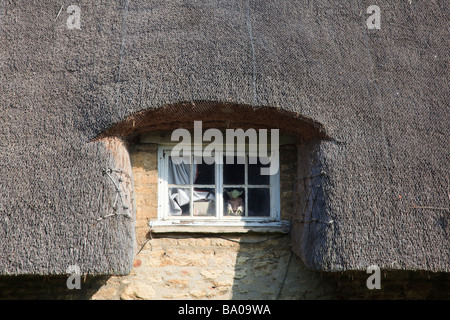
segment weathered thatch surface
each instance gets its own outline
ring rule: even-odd
[[[129,209],[132,218],[121,215],[97,221],[97,217],[112,213],[116,191],[101,169],[122,167],[104,142],[91,140],[136,112],[184,102],[205,101],[280,108],[320,124],[331,139],[316,145],[317,166],[311,170],[323,170],[325,174],[308,182],[316,185],[310,198],[314,205],[310,212],[298,212],[293,231],[294,249],[311,268],[326,270],[362,269],[373,263],[383,268],[418,269],[449,272],[450,268],[449,221],[449,89],[448,70],[449,56],[448,1],[381,0],[376,3],[382,10],[381,30],[368,30],[365,25],[366,9],[373,2],[364,0],[332,1],[212,1],[179,0],[169,1],[76,1],[81,9],[81,30],[69,30],[66,26],[68,1],[11,1],[0,1],[0,274],[63,273],[69,264],[79,264],[84,272],[109,273],[126,273],[130,268],[133,252],[133,209]]]

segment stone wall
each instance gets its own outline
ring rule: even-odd
[[[130,149],[130,155],[132,164],[134,184],[136,200],[136,237],[138,246],[142,246],[143,243],[147,241],[149,229],[149,221],[157,218],[158,206],[158,171],[157,152],[158,146],[155,144],[135,144]]]
[[[111,277],[91,298],[96,299],[272,299],[333,298],[332,285],[323,285],[321,277],[306,269],[303,265],[291,252],[289,246],[289,235],[231,235],[215,237],[175,234],[149,240],[136,257],[133,270],[130,275],[123,277]]]
[[[0,300],[15,299],[109,299],[176,299],[221,299],[280,299],[432,299],[450,299],[450,274],[444,273],[405,271],[381,271],[381,290],[370,290],[365,286],[368,275],[364,272],[321,273],[307,270],[295,256],[285,252],[279,255],[281,263],[277,265],[272,263],[259,263],[256,259],[260,256],[237,254],[237,267],[219,269],[214,267],[186,266],[182,267],[172,266],[149,267],[145,256],[149,257],[160,248],[155,247],[153,252],[149,246],[147,253],[138,255],[135,267],[130,275],[122,277],[93,276],[81,277],[81,289],[69,290],[66,285],[68,276],[0,276]],[[247,252],[253,251],[257,247],[261,249],[271,247],[282,238],[262,244],[241,244],[242,251]],[[185,243],[185,239],[172,239],[173,243]],[[157,261],[166,263],[169,258],[164,258]],[[192,258],[190,263],[187,257],[185,264],[194,264]],[[274,272],[273,276],[267,274],[270,270]],[[217,249],[221,246],[209,246]],[[272,254],[272,261],[277,260]],[[260,254],[267,254],[265,250]],[[285,263],[291,259],[289,265]]]

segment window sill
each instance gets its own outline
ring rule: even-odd
[[[181,221],[177,220],[171,221],[165,221],[159,220],[157,221],[150,221],[149,224],[152,233],[247,233],[251,232],[266,233],[289,233],[290,229],[290,224],[288,221],[272,222],[244,222],[240,221],[236,222],[220,222],[198,221]]]

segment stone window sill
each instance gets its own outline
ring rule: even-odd
[[[160,220],[156,221],[150,221],[149,225],[152,233],[228,233],[247,233],[251,232],[266,233],[289,233],[290,229],[290,224],[288,221],[274,222],[221,222],[195,221],[177,221],[179,220],[167,221]]]

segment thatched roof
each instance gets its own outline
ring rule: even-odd
[[[294,248],[311,268],[326,270],[362,269],[371,264],[392,268],[450,271],[449,220],[449,89],[448,70],[449,56],[448,1],[380,0],[376,3],[382,10],[381,30],[368,30],[365,21],[371,1],[197,1],[193,0],[177,1],[76,1],[81,9],[81,29],[67,29],[67,5],[64,1],[38,1],[0,2],[0,274],[64,273],[68,265],[79,264],[84,273],[125,273],[130,271],[134,244],[134,210],[131,191],[129,209],[113,209],[116,193],[115,185],[102,169],[127,169],[127,159],[117,160],[107,143],[94,139],[139,111],[185,102],[204,101],[256,107],[274,107],[320,124],[330,139],[322,140],[318,147],[319,167],[326,173],[321,179],[316,223],[293,225]],[[98,216],[119,215],[97,221]]]

